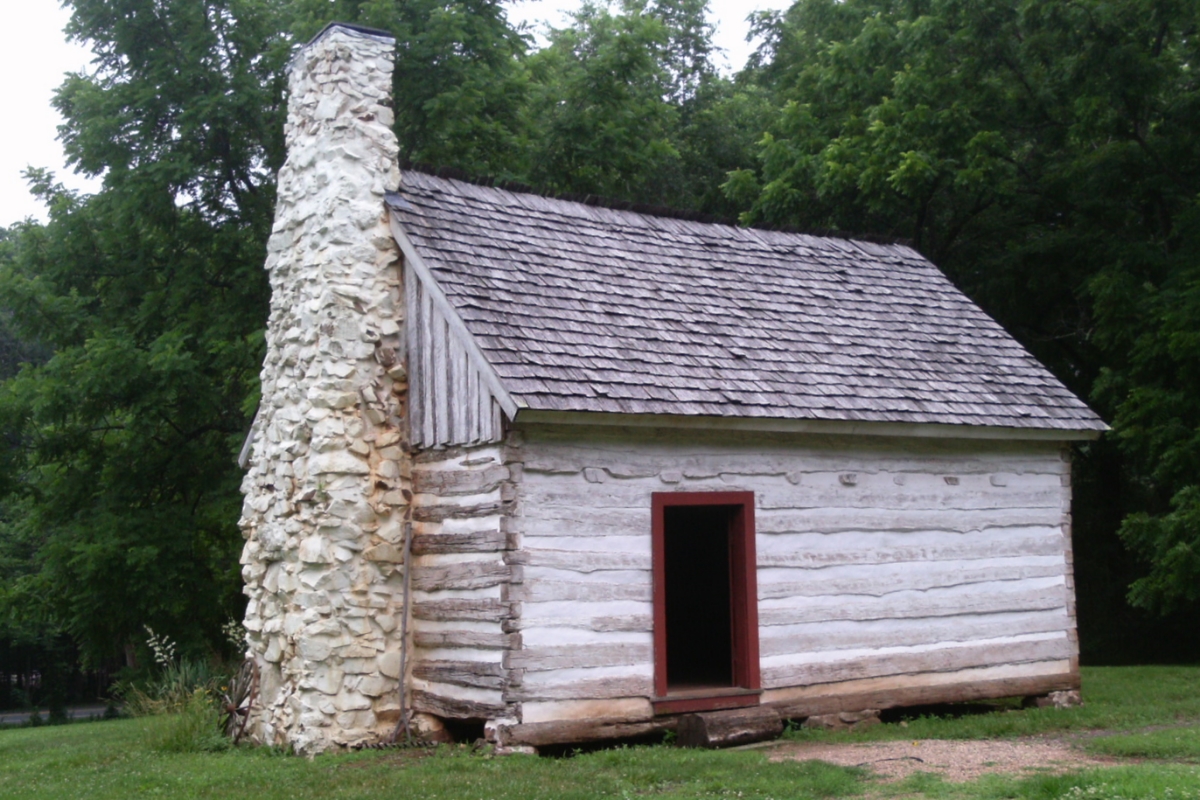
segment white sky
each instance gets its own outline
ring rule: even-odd
[[[56,132],[61,120],[49,101],[66,73],[87,69],[91,54],[83,47],[65,42],[62,30],[70,15],[53,0],[25,0],[20,3],[8,1],[5,8],[6,28],[14,34],[0,50],[0,75],[6,76],[0,94],[8,122],[0,131],[0,227],[30,217],[45,219],[44,209],[30,194],[21,173],[27,166],[45,167],[55,171],[58,180],[70,188],[86,192],[96,190],[97,184],[67,170]],[[709,0],[716,26],[715,43],[726,52],[726,69],[735,70],[742,66],[752,49],[744,40],[748,29],[745,19],[750,12],[760,9],[785,9],[792,0]],[[510,20],[515,23],[548,21],[557,25],[564,24],[563,12],[579,6],[579,0],[510,0]]]

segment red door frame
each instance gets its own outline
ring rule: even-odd
[[[761,686],[758,627],[754,500],[754,492],[660,492],[652,493],[652,550],[655,687],[655,710],[662,713],[726,708],[757,704]],[[668,692],[667,671],[666,592],[665,573],[665,510],[677,506],[722,506],[734,508],[730,532],[731,609],[733,664],[733,685],[728,691],[702,697],[672,699]]]

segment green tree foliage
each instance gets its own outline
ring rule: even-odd
[[[25,570],[8,581],[2,598],[10,612],[68,632],[95,661],[128,647],[147,622],[197,648],[218,639],[219,625],[239,609],[238,471],[233,461],[254,406],[266,307],[263,246],[273,216],[273,176],[282,159],[282,65],[289,52],[268,4],[245,0],[77,0],[69,31],[94,47],[93,73],[70,77],[58,94],[67,158],[86,174],[103,176],[103,189],[84,199],[63,191],[45,174],[33,175],[34,190],[50,207],[49,223],[18,225],[0,264],[0,305],[10,309],[18,336],[53,349],[45,363],[25,365],[0,391],[0,419],[13,441],[6,477],[19,481],[19,493],[8,496],[5,550],[28,553]]]
[[[728,176],[755,164],[762,133],[771,122],[775,111],[767,91],[752,82],[718,76],[704,82],[693,97],[688,99],[681,108],[677,148],[680,156],[680,174],[666,202],[682,208],[692,208],[734,220],[744,207],[732,199],[722,190]]]
[[[573,15],[572,27],[551,31],[551,45],[530,60],[538,89],[533,112],[540,124],[540,156],[532,169],[531,182],[564,191],[626,198],[659,199],[662,176],[676,172],[679,155],[671,137],[678,125],[678,108],[670,100],[671,92],[685,92],[692,73],[673,75],[662,59],[670,44],[670,31],[662,18],[652,12],[642,0],[626,0],[615,15],[608,6],[589,2]],[[684,70],[698,65],[683,63]]]
[[[754,146],[767,119],[767,94],[760,89],[719,77],[713,65],[712,27],[707,21],[707,0],[624,0],[617,6],[587,1],[573,16],[570,27],[550,31],[550,45],[528,59],[533,82],[530,114],[534,131],[529,182],[555,190],[719,212],[734,210],[718,189],[727,171],[753,165]]]
[[[1115,407],[1114,428],[1122,448],[1129,458],[1141,509],[1126,518],[1119,532],[1127,545],[1149,565],[1149,572],[1134,582],[1129,597],[1134,604],[1166,613],[1200,601],[1200,197],[1177,208],[1172,233],[1153,243],[1146,254],[1133,253],[1110,264],[1092,283],[1099,307],[1098,333],[1110,358],[1098,384],[1098,395]]]
[[[1200,537],[1200,409],[1195,236],[1200,179],[1200,92],[1196,79],[1199,6],[1178,0],[843,0],[801,0],[785,14],[759,16],[757,29],[768,38],[751,71],[782,108],[762,144],[759,167],[732,174],[725,191],[748,207],[747,220],[875,232],[908,237],[1075,389],[1096,401],[1115,426],[1127,463],[1124,482],[1136,490],[1128,505],[1139,510],[1121,529],[1126,542],[1154,566],[1130,595],[1135,603],[1164,610],[1180,599],[1197,599]]]

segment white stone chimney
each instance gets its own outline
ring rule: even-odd
[[[387,222],[384,193],[399,187],[398,148],[392,129],[391,93],[394,41],[387,33],[334,23],[303,48],[291,63],[286,162],[278,177],[278,204],[266,262],[272,291],[260,410],[254,427],[241,524],[246,543],[242,557],[250,656],[261,666],[261,692],[249,729],[256,740],[308,753],[386,738],[399,719],[404,540],[410,474],[403,441],[404,395],[400,256]]]

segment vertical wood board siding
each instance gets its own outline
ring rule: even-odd
[[[408,367],[410,392],[410,432],[413,446],[422,448],[480,444],[500,441],[503,434],[502,412],[499,403],[489,390],[455,329],[439,311],[436,303],[413,269],[405,269],[406,307],[406,331],[410,356]]]

